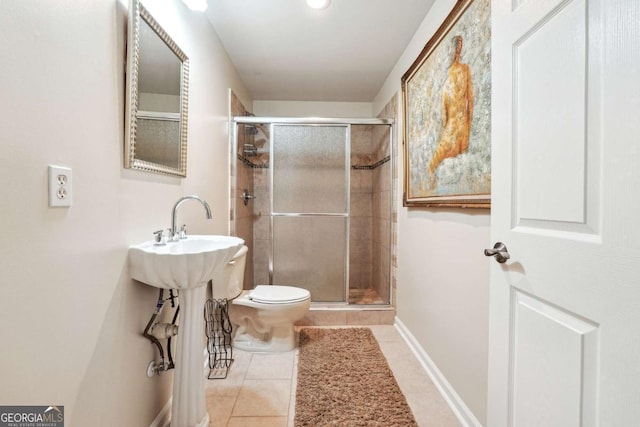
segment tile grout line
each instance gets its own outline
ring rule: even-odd
[[[295,411],[296,396],[297,386],[297,375],[299,356],[299,348],[297,344],[294,350],[294,358],[293,362],[292,371],[290,393],[290,399],[288,411],[287,422],[288,427],[294,427]]]
[[[249,360],[242,376],[242,380],[235,396],[234,402],[232,406],[228,417],[225,421],[225,426],[228,426],[229,422],[233,418],[233,414],[244,385],[253,356],[252,354],[248,354]]]

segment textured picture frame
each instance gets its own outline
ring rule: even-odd
[[[466,207],[489,208],[491,197],[491,53],[490,0],[459,0],[455,6],[402,78],[404,179],[403,184],[403,205],[407,207]]]

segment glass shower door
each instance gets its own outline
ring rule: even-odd
[[[270,283],[302,287],[310,291],[313,302],[346,302],[348,267],[349,185],[349,125],[296,125],[274,124],[272,128],[271,161],[271,212],[272,256],[270,264]]]

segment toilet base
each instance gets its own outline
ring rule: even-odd
[[[248,333],[236,333],[232,342],[233,347],[237,349],[252,352],[285,352],[293,350],[296,346],[295,337],[295,332],[293,326],[273,326],[269,334],[264,334],[264,339]]]

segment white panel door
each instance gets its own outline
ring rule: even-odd
[[[505,243],[511,258],[504,263],[491,262],[488,427],[636,426],[640,425],[640,0],[493,0],[492,5],[493,146],[492,241]]]

